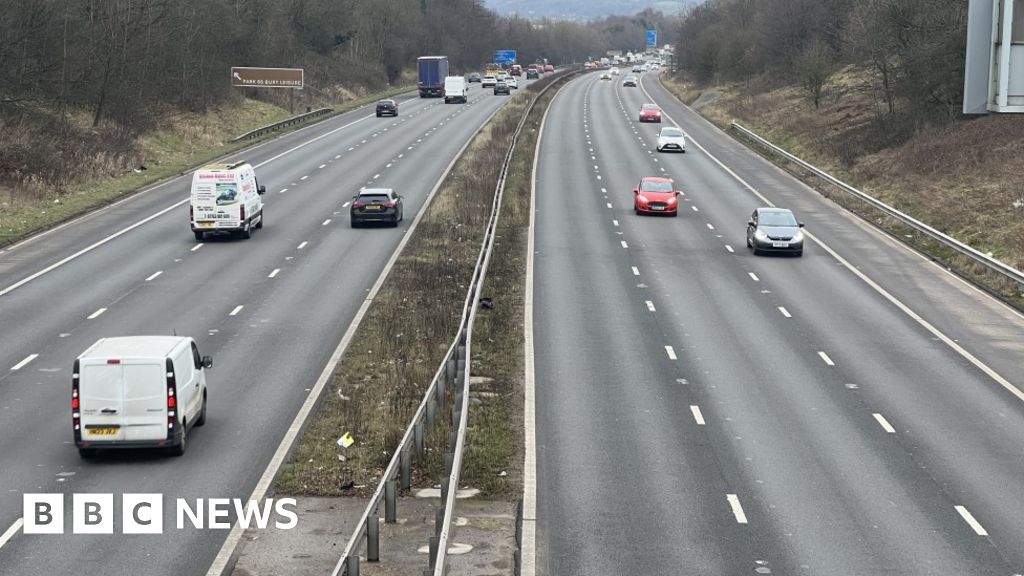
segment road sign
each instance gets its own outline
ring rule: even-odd
[[[646,47],[653,47],[657,46],[657,30],[646,30]]]
[[[231,67],[231,85],[238,87],[255,87],[302,88],[304,84],[304,69],[276,68]]]
[[[517,50],[496,50],[494,53],[494,63],[510,65],[515,63],[517,58]]]

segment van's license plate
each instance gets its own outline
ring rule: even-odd
[[[91,434],[89,435],[98,436],[112,436],[117,434],[117,429],[110,427],[105,427],[103,428],[91,428],[86,430]]]
[[[202,228],[207,228],[214,227],[215,223],[216,222],[197,222],[198,226]]]

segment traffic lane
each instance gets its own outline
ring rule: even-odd
[[[17,290],[1,297],[6,305],[0,310],[0,331],[18,333],[10,339],[17,343],[0,351],[0,367],[14,367],[30,355],[39,354],[49,339],[67,332],[67,320],[92,314],[101,307],[102,295],[123,293],[160,270],[148,257],[140,258],[137,252],[122,254],[126,246],[144,246],[154,262],[169,261],[180,244],[196,249],[186,227],[188,208],[184,205],[165,217],[78,259],[37,280],[32,290]],[[416,162],[418,141],[423,142],[424,132],[436,133],[438,122],[465,117],[464,124],[476,122],[502,102],[484,98],[473,99],[484,107],[476,113],[477,106],[429,108],[427,114],[411,113],[406,123],[386,134],[380,128],[360,139],[358,134],[339,144],[325,140],[302,151],[301,162],[281,164],[282,171],[264,171],[261,180],[268,188],[266,203],[267,227],[257,232],[257,236],[274,237],[283,226],[291,229],[314,225],[313,221],[301,221],[297,215],[309,212],[333,214],[325,200],[338,194],[346,200],[359,188],[401,162]],[[131,216],[126,208],[116,207],[111,211],[127,221]],[[205,241],[211,247],[222,243],[237,244],[232,240],[211,238]],[[40,319],[37,310],[50,310],[49,316]],[[10,372],[0,368],[0,384]],[[83,290],[79,279],[88,279],[88,290]],[[229,268],[237,263],[225,258],[223,265]],[[446,132],[458,127],[461,122],[455,122]]]
[[[1019,336],[1024,329],[1024,319],[1019,313],[947,272],[861,220],[851,215],[727,136],[670,95],[659,82],[644,81],[644,85],[657,100],[701,144],[720,159],[729,158],[729,167],[761,193],[778,205],[792,208],[806,221],[811,232],[835,250],[854,267],[861,271],[936,327],[1020,389],[1024,389],[1017,367],[1024,363],[1024,342]],[[751,204],[763,203],[752,197]],[[744,187],[736,181],[736,190]]]
[[[879,503],[871,501],[871,494],[899,492],[903,483],[922,485],[924,494],[911,503],[918,511],[914,520],[902,520],[905,524],[881,540],[899,540],[902,532],[917,523],[911,534],[927,533],[933,515],[952,529],[967,530],[930,477],[911,467],[898,472],[885,472],[886,465],[907,461],[907,455],[896,445],[889,456],[873,459],[870,454],[854,453],[835,460],[825,469],[817,462],[829,460],[829,455],[843,450],[820,442],[820,438],[832,438],[840,444],[847,444],[850,438],[878,436],[882,432],[869,413],[861,410],[863,418],[856,420],[857,408],[864,408],[843,398],[845,391],[837,386],[836,399],[815,399],[816,383],[805,390],[789,382],[817,382],[814,374],[829,365],[813,353],[813,342],[808,343],[806,357],[790,357],[801,343],[802,333],[793,334],[787,329],[795,325],[770,305],[743,311],[739,310],[764,284],[763,279],[732,263],[743,259],[724,250],[720,235],[708,225],[708,210],[681,214],[691,223],[676,224],[677,219],[629,218],[625,214],[631,207],[631,197],[616,195],[616,209],[623,214],[625,237],[637,236],[640,240],[629,245],[644,260],[639,269],[652,268],[655,282],[672,288],[665,293],[667,314],[676,313],[685,318],[697,311],[710,311],[705,318],[694,321],[688,318],[681,323],[682,337],[693,335],[689,340],[702,343],[722,325],[724,314],[733,318],[734,332],[713,339],[707,347],[696,345],[693,351],[695,363],[708,365],[709,355],[732,349],[742,354],[759,353],[764,359],[746,367],[727,354],[720,367],[731,372],[712,381],[709,387],[721,395],[737,382],[749,384],[751,375],[766,375],[773,388],[773,397],[754,400],[747,410],[756,416],[778,401],[774,394],[793,387],[769,419],[727,436],[748,439],[779,449],[780,453],[766,458],[769,464],[787,463],[777,470],[755,470],[752,478],[762,478],[770,487],[769,479],[784,477],[783,486],[799,485],[800,478],[785,478],[786,470],[798,470],[812,478],[828,479],[817,485],[812,481],[804,481],[800,492],[804,500],[782,504],[784,494],[767,499],[783,510],[798,510],[791,520],[795,526],[813,526],[815,517],[829,504],[828,498],[836,478],[855,487],[871,487],[858,496],[854,513],[844,515],[840,509],[828,517],[858,516],[872,522],[879,522]],[[628,117],[618,122],[609,121],[601,125],[595,135],[599,158],[602,150],[614,150],[613,160],[602,165],[605,180],[623,189],[636,173],[659,165],[649,156],[644,134],[636,138]],[[817,527],[802,544],[807,543],[808,551],[792,559],[794,564],[809,563],[813,565],[836,562],[840,565],[856,560],[857,556],[877,554],[877,542],[859,550],[832,551],[818,559],[812,551],[827,549],[830,542],[845,542],[860,529],[856,522],[850,522],[840,530],[830,527]],[[957,569],[998,570],[1000,563],[981,556],[960,557],[945,543],[901,537],[922,551],[936,557],[949,556],[941,565]],[[777,439],[766,433],[774,422],[798,423],[808,418],[788,408],[792,405],[800,405],[805,399],[811,400],[812,417],[821,420],[814,424],[816,428],[805,436],[814,442],[799,438],[795,447],[782,429]],[[626,117],[623,108],[632,108],[631,103],[599,93],[593,109],[602,111],[605,118]],[[825,455],[812,462],[795,461],[792,456],[817,441]],[[849,462],[870,463],[873,472],[860,479],[848,470]],[[846,418],[858,431],[828,434],[816,427],[833,428]],[[900,565],[900,550],[889,550],[887,558],[881,560],[879,569]],[[705,285],[686,290],[694,277],[693,270],[701,270]],[[706,293],[721,297],[721,301],[695,302],[695,296]],[[750,334],[774,323],[777,327],[760,336]],[[780,343],[798,345],[777,350],[764,350]],[[717,406],[727,401],[718,396],[709,400]],[[726,418],[740,422],[741,418],[731,412]],[[791,374],[802,365],[806,374]],[[925,476],[921,479],[906,479],[899,476]],[[736,395],[752,393],[740,387]],[[736,288],[749,286],[750,294]],[[677,298],[684,291],[689,297]],[[765,489],[752,483],[761,493]],[[721,285],[711,283],[723,278]],[[701,238],[692,237],[699,230]],[[681,301],[682,311],[675,311]],[[836,571],[829,565],[828,574]],[[688,346],[682,352],[692,353]],[[749,345],[739,344],[748,339]]]
[[[662,328],[632,296],[641,293],[617,235],[594,224],[611,218],[597,186],[579,185],[591,166],[580,153],[583,124],[577,119],[589,81],[574,81],[554,100],[542,143],[537,198],[536,312],[533,319],[537,341],[538,477],[538,551],[541,574],[592,574],[600,571],[666,573],[686,564],[703,573],[734,573],[754,567],[754,561],[731,551],[734,544],[749,537],[730,513],[719,463],[709,458],[696,422],[683,416],[689,413],[689,402],[675,365],[662,346],[637,346],[647,335],[661,333]]]
[[[351,278],[355,276],[352,270],[337,266],[338,255],[342,253],[342,250],[350,247],[350,243],[343,240],[330,248],[318,252],[326,257],[326,261],[318,268],[324,270],[330,270],[335,274],[344,278]],[[434,148],[431,155],[428,159],[432,168],[438,172],[445,166],[437,166],[436,159],[438,155],[442,155],[448,153],[454,154],[454,149],[458,147],[458,139],[444,139],[444,141],[449,143],[451,150],[446,149],[443,144]],[[382,264],[386,259],[387,254],[382,254],[378,256],[372,256],[372,250],[358,250],[358,245],[355,245],[355,251],[363,256],[370,255],[369,260],[376,261]],[[219,297],[216,302],[217,314],[221,314],[227,309],[226,305],[230,306],[230,298],[224,297]],[[409,173],[414,174],[422,178],[423,175],[430,172],[430,168],[426,168],[422,166],[417,167],[410,164]],[[315,378],[330,352],[330,350],[326,350],[323,358],[312,363],[317,367],[314,374],[309,378],[310,382]],[[125,315],[129,318],[133,318],[146,317],[145,314],[131,312],[132,307],[131,304],[126,302],[125,306],[128,310]],[[201,279],[188,278],[186,277],[180,281],[186,286],[193,286],[201,284]],[[300,300],[301,304],[297,302],[294,306],[309,306],[310,303],[316,301],[307,295]],[[373,234],[374,238],[368,242],[368,246],[372,247],[382,245],[379,234]],[[306,285],[322,287],[326,285],[324,282],[317,281],[313,282],[306,281],[302,281],[300,285]],[[144,298],[140,298],[137,308],[144,309],[148,304],[148,299]],[[360,289],[346,289],[342,293],[357,294],[362,294],[364,291]],[[341,238],[355,231],[350,231],[346,228],[341,229],[342,234],[332,234]],[[364,279],[364,283],[368,285],[376,275],[376,270],[371,276]],[[231,335],[222,330],[217,335],[224,338],[231,338]],[[340,337],[340,332],[336,337],[328,338],[323,341],[332,342],[331,347],[336,339]],[[395,234],[391,231],[373,231],[367,230],[368,233],[377,232],[385,232]],[[155,326],[166,326],[163,322],[158,321]],[[224,368],[222,362],[218,359],[218,368]],[[331,323],[331,325],[344,326],[346,323]],[[266,374],[271,373],[263,369],[259,374]],[[170,309],[180,308],[180,306],[176,306],[170,305]],[[153,330],[148,329],[139,329],[144,332],[149,332]],[[209,315],[203,313],[196,314],[201,317]],[[237,372],[231,368],[226,368],[230,372]],[[353,303],[359,303],[359,299],[354,299]],[[207,431],[211,428],[207,426],[203,431]],[[337,227],[328,230],[337,231]],[[185,297],[186,303],[191,298]],[[204,349],[203,352],[207,353],[209,349]],[[500,105],[500,102],[496,102],[495,106]],[[220,351],[214,348],[215,353]],[[305,249],[313,247],[312,244]],[[466,129],[468,137],[469,129]],[[300,402],[301,398],[295,401]],[[248,310],[244,313],[248,314]]]
[[[1019,545],[1024,535],[1017,519],[1024,513],[1020,483],[1015,481],[1024,471],[1021,459],[1006,456],[1018,453],[1024,439],[1024,408],[1018,400],[892,303],[884,300],[828,255],[822,253],[811,262],[791,262],[776,258],[744,257],[756,275],[786,287],[778,291],[788,312],[810,325],[810,339],[842,355],[849,384],[857,386],[868,405],[899,428],[899,441],[916,461],[942,484],[952,505],[965,505],[991,535],[992,540],[1012,565],[1024,566],[1024,556]],[[897,260],[907,252],[899,249],[888,250],[890,240],[884,237],[872,242],[869,234],[862,252],[893,260],[889,267],[894,273],[873,277],[877,281],[903,280],[908,277]],[[734,194],[710,194],[700,203],[705,217],[737,212],[736,204],[727,202]],[[738,225],[728,228],[734,244],[744,240]],[[945,312],[939,309],[925,318],[934,324]],[[916,288],[927,294],[933,290],[923,278]],[[922,312],[920,299],[900,299]],[[935,278],[941,286],[946,275],[938,274]],[[991,303],[981,302],[982,315]],[[701,182],[694,189],[707,190]],[[996,354],[1003,349],[995,343]]]
[[[33,237],[14,246],[0,249],[0,291],[44,268],[54,264],[130,225],[158,213],[187,198],[192,170],[186,174],[149,187],[145,191],[118,202],[114,207],[93,212],[51,231]],[[273,162],[278,163],[283,158],[291,158],[314,143],[354,137],[361,138],[379,128],[371,111],[365,107],[281,136],[227,156],[224,161],[246,160],[255,165]],[[407,105],[412,115],[437,103],[416,98]],[[257,168],[257,178],[262,182],[262,171]],[[290,150],[285,156],[278,156]]]

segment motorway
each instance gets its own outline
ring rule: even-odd
[[[536,413],[537,575],[550,576],[609,574],[790,575],[1011,575],[1024,573],[1024,384],[1024,318],[847,213],[737,143],[675,100],[650,72],[636,89],[589,74],[572,81],[555,96],[542,133],[537,171],[533,299]],[[802,258],[753,256],[745,246],[744,226],[754,208],[770,203],[793,209],[811,237]],[[644,175],[669,175],[686,194],[678,218],[639,217],[632,212],[632,190]],[[656,101],[690,136],[686,154],[659,154],[653,150],[659,125],[636,122],[641,103]]]
[[[5,543],[0,539],[0,575],[103,574],[107,576],[149,574],[205,575],[228,531],[174,530],[174,498],[248,498],[279,443],[372,286],[443,172],[475,131],[508,99],[475,87],[467,105],[446,105],[439,99],[401,101],[398,118],[375,118],[372,108],[358,110],[263,143],[231,158],[244,158],[254,165],[259,183],[266,186],[266,225],[249,240],[211,239],[196,243],[188,226],[188,178],[179,178],[0,253],[0,506],[0,533],[14,535]],[[138,451],[82,462],[70,440],[70,370],[75,357],[102,336],[173,333],[196,337],[201,353],[213,355],[208,424],[190,432],[188,453],[180,459]],[[76,492],[121,493],[163,493],[166,513],[163,536],[94,535],[27,535],[7,528],[18,524],[25,492]],[[347,203],[360,186],[390,186],[405,197],[405,221],[397,228],[350,229]]]

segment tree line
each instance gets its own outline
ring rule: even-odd
[[[703,82],[728,81],[746,82],[755,79],[772,78],[801,85],[817,107],[833,75],[847,65],[857,65],[868,72],[869,84],[863,88],[876,95],[882,115],[909,119],[914,123],[944,121],[957,117],[961,108],[966,34],[967,0],[710,0],[690,10],[679,22],[677,55],[681,69]]]

